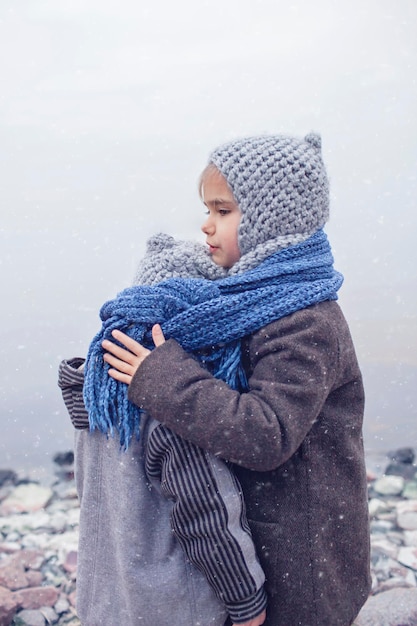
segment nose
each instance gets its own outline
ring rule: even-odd
[[[214,230],[214,222],[211,216],[209,215],[208,214],[207,218],[201,227],[202,232],[207,235],[213,234]]]

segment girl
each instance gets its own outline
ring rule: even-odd
[[[212,261],[226,270],[226,277],[215,281],[211,294],[203,293],[202,282],[186,285],[195,297],[184,312],[153,327],[154,350],[115,330],[116,343],[103,342],[111,378],[129,385],[129,400],[183,437],[233,464],[243,489],[251,529],[265,575],[269,598],[266,626],[350,626],[366,600],[370,587],[367,491],[362,435],[364,396],[362,380],[349,329],[335,298],[343,278],[333,270],[331,250],[322,228],[328,217],[329,197],[328,182],[321,156],[321,137],[312,133],[302,139],[284,136],[249,137],[220,146],[211,155],[200,181],[201,196],[208,212],[203,228]],[[229,351],[228,374],[206,364],[207,355]]]

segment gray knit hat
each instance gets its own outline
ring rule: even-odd
[[[133,284],[153,285],[167,279],[183,277],[190,278],[206,278],[212,280],[225,276],[225,271],[213,263],[205,246],[197,242],[177,240],[168,234],[158,233],[150,238],[147,242],[146,252],[137,269]]]
[[[302,138],[280,135],[262,136],[239,139],[220,146],[209,156],[209,162],[214,164],[226,179],[240,208],[242,215],[238,235],[238,242],[242,257],[238,262],[236,270],[241,271],[278,250],[305,240],[324,225],[328,218],[329,210],[329,189],[327,176],[321,153],[321,137],[315,133],[311,133]]]
[[[235,274],[254,267],[276,251],[303,241],[323,226],[328,217],[329,207],[328,181],[321,155],[321,140],[319,135],[312,133],[301,139],[280,135],[245,138],[222,145],[213,152],[209,159],[225,177],[237,201],[242,214],[238,236],[241,259],[226,271],[214,264],[203,245],[195,242],[174,240],[170,235],[159,233],[149,239],[145,256],[140,262],[133,284],[155,284],[168,278],[179,277],[207,278],[212,281],[228,274]]]

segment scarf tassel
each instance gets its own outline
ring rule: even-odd
[[[310,239],[273,255],[254,269],[242,274],[213,281],[202,279],[170,279],[152,287],[142,286],[130,287],[101,308],[102,329],[92,341],[87,357],[83,393],[91,430],[97,429],[109,436],[119,435],[122,448],[127,449],[133,436],[139,438],[141,410],[128,400],[128,386],[116,381],[108,375],[109,366],[103,359],[102,341],[106,338],[112,339],[111,333],[116,327],[149,348],[151,325],[158,320],[167,338],[173,337],[215,377],[227,383],[232,389],[242,392],[248,391],[248,383],[242,363],[241,339],[269,323],[301,309],[324,300],[335,300],[344,278],[333,269],[333,259],[328,241],[323,231],[318,231]]]

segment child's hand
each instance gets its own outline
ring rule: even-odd
[[[106,351],[103,358],[112,368],[107,373],[115,379],[129,385],[134,375],[144,360],[150,353],[150,351],[121,331],[114,330],[111,335],[127,349],[122,348],[109,340],[102,341],[102,346]],[[162,330],[159,324],[155,324],[152,329],[152,336],[155,346],[157,347],[163,344],[165,340]]]
[[[233,624],[233,626],[261,626],[264,622],[266,618],[266,610],[264,610],[261,614],[254,618],[244,623],[237,624]]]

